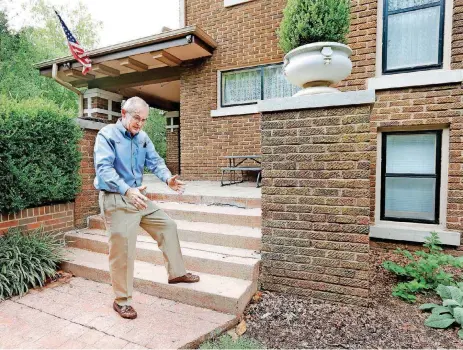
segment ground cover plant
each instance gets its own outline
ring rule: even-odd
[[[209,349],[262,349],[264,348],[262,344],[253,339],[251,339],[245,336],[239,338],[234,341],[231,336],[227,334],[225,334],[217,338],[206,342],[201,345],[200,349],[204,350]]]
[[[444,253],[437,233],[433,232],[426,239],[423,245],[426,249],[413,252],[399,248],[395,252],[403,257],[407,262],[404,264],[398,263],[388,260],[383,263],[383,267],[387,270],[397,275],[401,281],[393,289],[392,294],[397,297],[409,302],[416,302],[416,294],[436,289],[441,284],[447,286],[456,285],[456,282],[460,281],[463,264],[463,257],[456,257]]]
[[[56,274],[56,269],[60,262],[64,260],[64,240],[61,234],[45,233],[41,228],[30,232],[23,232],[17,228],[8,230],[3,236],[0,236],[0,301],[16,295],[22,295],[28,291],[31,287],[43,286],[47,278],[51,278]]]

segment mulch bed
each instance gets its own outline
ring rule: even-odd
[[[417,307],[426,302],[440,302],[439,296],[419,296],[416,304],[409,304],[391,296],[391,290],[396,282],[395,276],[386,271],[380,266],[381,262],[392,257],[391,253],[371,251],[371,307],[352,306],[313,300],[296,296],[264,291],[259,301],[249,304],[244,315],[247,326],[246,336],[256,339],[268,348],[342,348],[346,349],[373,348],[463,348],[463,341],[458,340],[457,329],[437,330],[423,326],[428,314],[420,311]]]

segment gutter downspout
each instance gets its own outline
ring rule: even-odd
[[[79,111],[78,118],[82,117],[83,115],[83,96],[82,92],[70,84],[66,82],[65,82],[57,77],[58,67],[56,63],[54,63],[52,67],[52,78],[61,85],[67,89],[75,93],[79,96]]]

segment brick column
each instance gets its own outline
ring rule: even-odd
[[[367,305],[369,293],[369,210],[370,184],[369,125],[370,103],[374,102],[374,93],[348,93],[330,94],[284,99],[279,103],[261,103],[262,119],[263,184],[262,193],[262,232],[263,238],[261,284],[263,289],[292,293],[315,298],[361,305]],[[348,101],[355,101],[355,106],[323,107],[323,100],[328,106],[344,96],[349,96]],[[309,107],[301,109],[305,104]]]
[[[82,228],[87,226],[87,219],[88,217],[99,213],[98,196],[98,191],[94,188],[93,183],[95,176],[95,171],[93,157],[93,153],[96,136],[99,130],[107,124],[115,123],[120,115],[122,96],[117,94],[99,89],[89,89],[84,95],[84,115],[77,120],[82,129],[84,134],[79,146],[82,156],[80,171],[82,182],[82,189],[75,199],[74,215],[75,225],[76,228]]]
[[[166,141],[167,145],[166,154],[166,164],[172,174],[180,174],[180,115],[178,111],[171,112],[166,112]]]

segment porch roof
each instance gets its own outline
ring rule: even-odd
[[[33,66],[44,76],[51,77],[53,64],[57,64],[58,68],[57,78],[76,87],[97,88],[121,94],[125,99],[136,95],[145,99],[151,106],[167,110],[177,110],[180,100],[180,74],[186,68],[182,66],[184,62],[211,56],[217,45],[215,41],[197,26],[189,26],[106,47],[88,51],[88,54],[92,61],[92,71],[85,75],[81,74],[82,66],[72,56],[68,56],[39,63]]]

